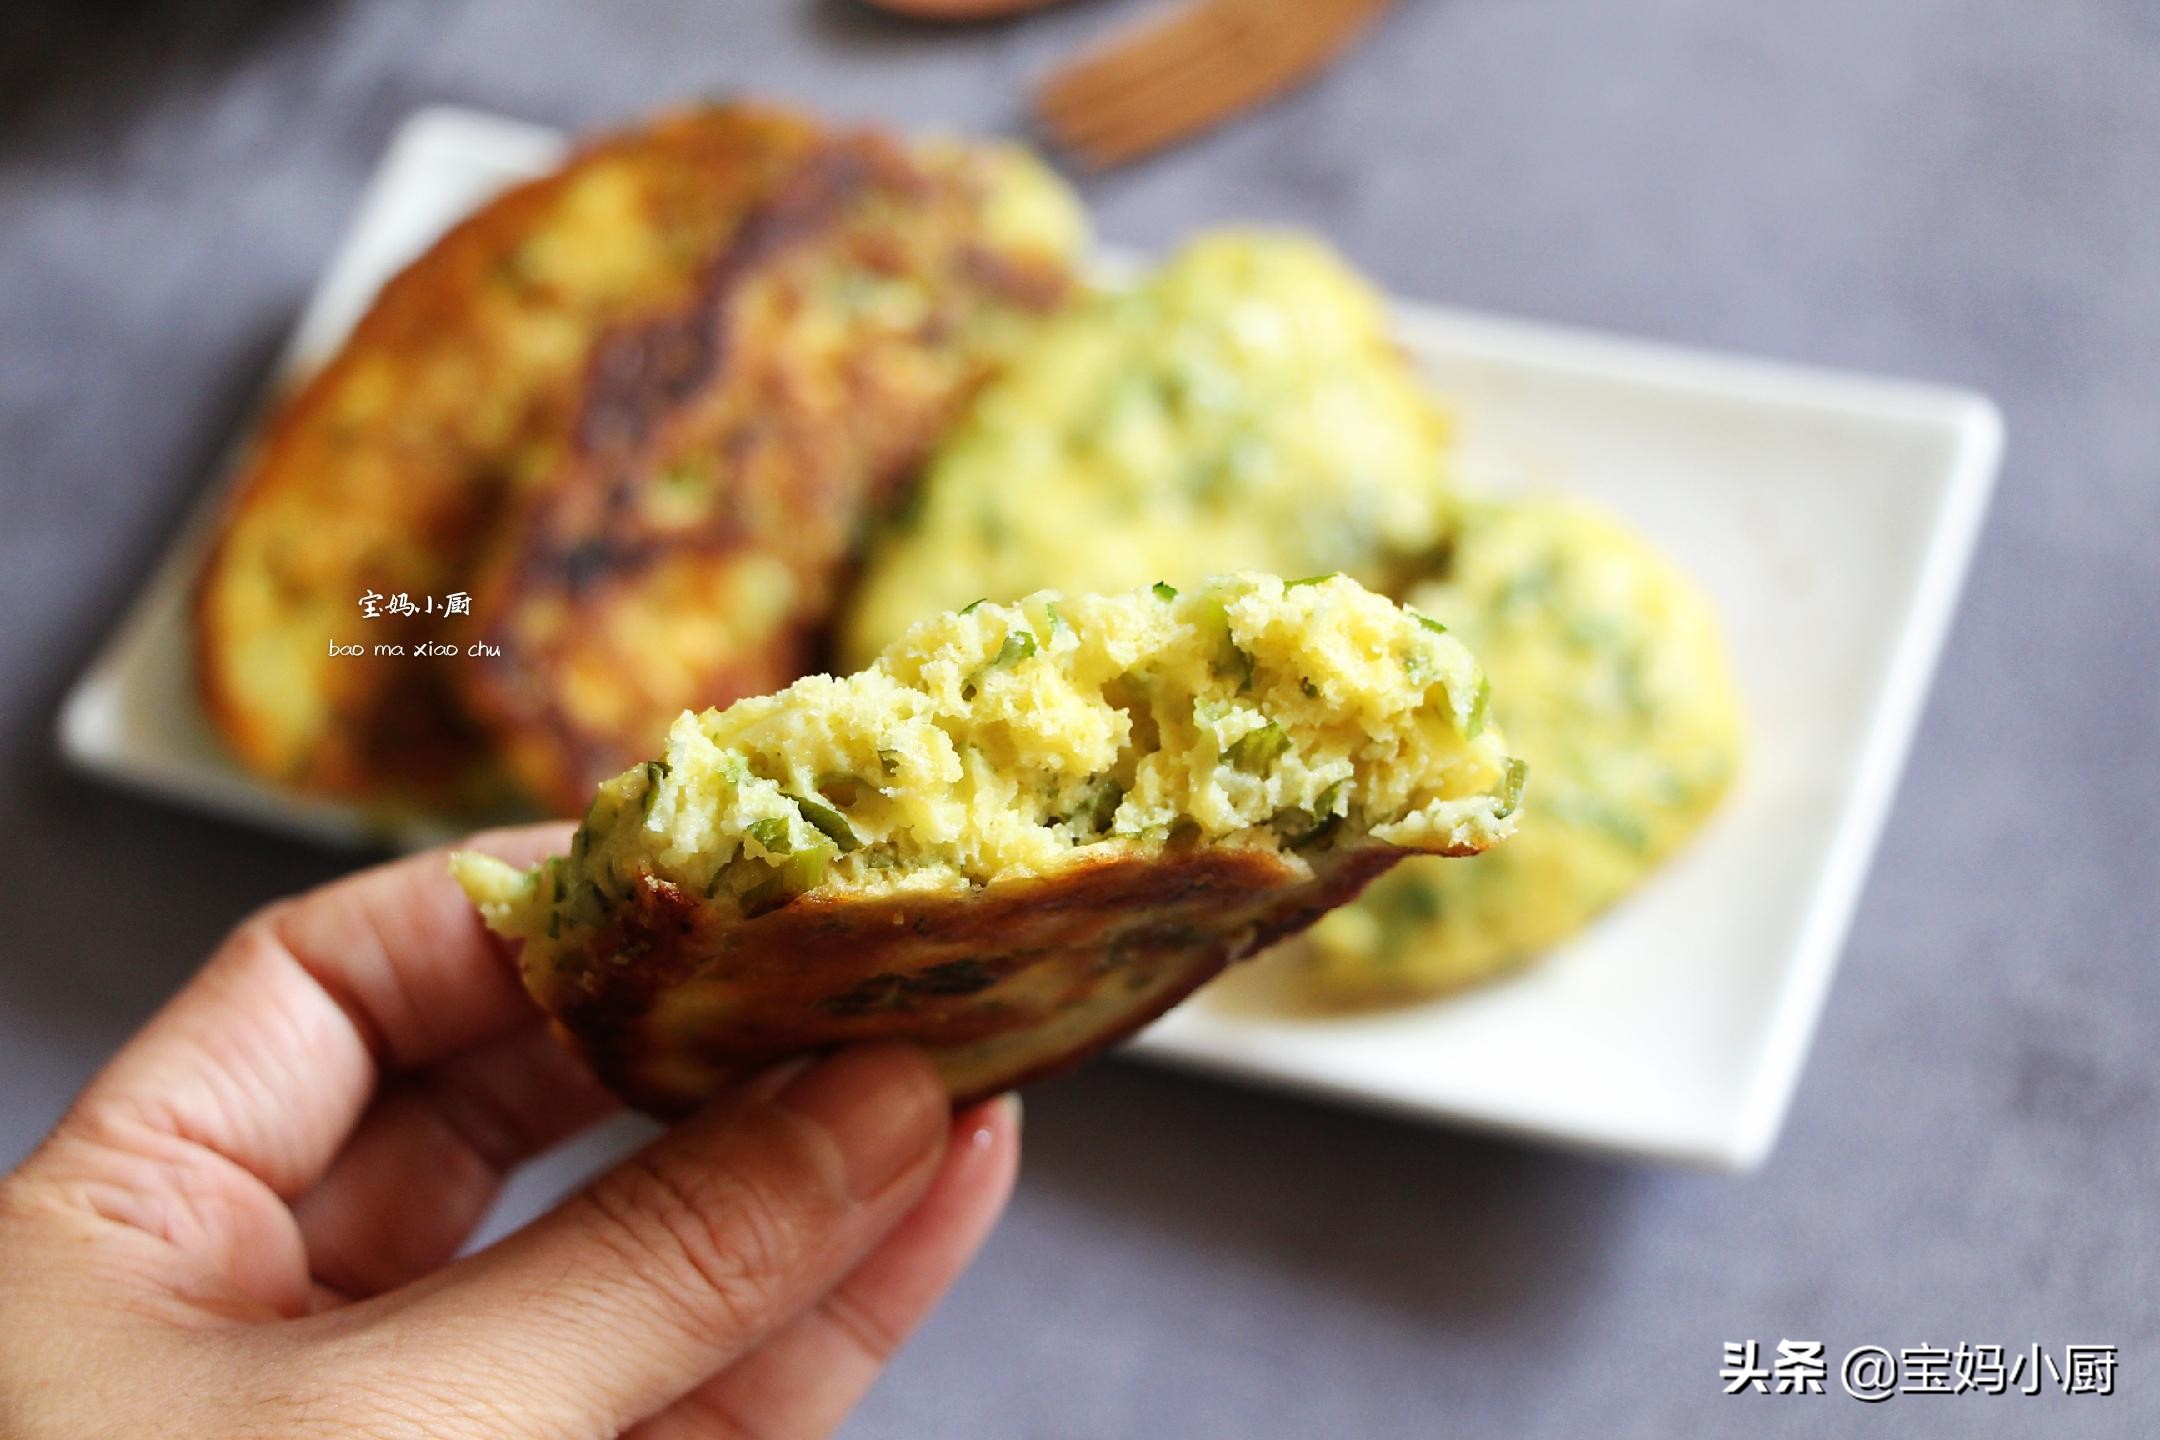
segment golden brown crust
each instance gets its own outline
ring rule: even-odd
[[[475,782],[480,740],[443,681],[467,660],[416,661],[410,652],[427,639],[469,642],[470,627],[435,616],[362,620],[360,595],[437,597],[472,588],[476,548],[563,439],[585,353],[608,327],[681,304],[750,204],[816,141],[816,127],[782,112],[730,106],[689,111],[590,146],[555,173],[512,189],[461,223],[388,283],[338,354],[279,407],[254,446],[194,598],[196,666],[205,707],[240,759],[258,772],[303,788],[372,800],[395,794],[433,804],[470,802],[495,790],[485,775]],[[368,656],[330,657],[331,642],[366,644]],[[403,645],[404,658],[375,657],[376,644]]]
[[[898,1038],[925,1046],[960,1104],[1069,1068],[1139,1029],[1231,963],[1307,926],[1409,853],[1365,842],[1299,859],[1261,848],[1215,847],[1149,857],[1124,854],[1082,863],[1051,877],[993,884],[980,889],[847,901],[807,896],[751,920],[732,918],[662,880],[644,876],[589,943],[540,974],[528,967],[527,984],[606,1083],[633,1104],[663,1118],[679,1116],[761,1064],[859,1041]]]
[[[890,139],[864,133],[826,140],[752,210],[683,310],[612,333],[596,352],[583,387],[573,448],[497,554],[479,590],[478,614],[501,659],[459,671],[464,701],[488,727],[524,788],[570,814],[601,780],[655,749],[676,713],[772,690],[814,667],[825,619],[862,534],[990,365],[983,316],[1043,311],[1061,302],[1070,283],[1061,260],[994,253],[982,241],[988,178],[960,161],[927,167]],[[892,309],[862,299],[884,284]]]

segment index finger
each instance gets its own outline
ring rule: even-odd
[[[311,1186],[336,1154],[384,1072],[417,1067],[537,1019],[538,1012],[522,990],[508,943],[488,932],[447,871],[447,846],[374,867],[261,910],[239,925],[205,966],[93,1080],[69,1118],[122,1117],[209,1148],[255,1175],[288,1200]],[[570,827],[550,824],[478,834],[461,844],[521,864],[564,848]]]

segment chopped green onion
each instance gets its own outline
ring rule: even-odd
[[[790,858],[780,871],[796,894],[815,887],[824,880],[831,853],[828,849],[820,847],[798,853]]]
[[[640,817],[649,815],[656,796],[659,780],[669,773],[670,767],[666,760],[648,760],[642,766],[646,779],[646,784],[640,800]]]
[[[1089,833],[1101,833],[1109,830],[1117,810],[1124,797],[1124,788],[1110,777],[1101,777],[1090,785],[1081,802],[1071,814],[1070,821],[1083,822]]]
[[[834,842],[843,855],[859,847],[860,843],[841,812],[822,802],[782,791],[783,797],[796,804],[806,821]]]
[[[1501,804],[1495,817],[1503,819],[1513,816],[1519,807],[1527,776],[1527,764],[1521,759],[1512,757],[1508,760],[1499,797]]]
[[[986,595],[970,602],[959,610],[957,614],[964,615],[970,614],[987,601]]]
[[[1337,577],[1342,573],[1340,571],[1304,577],[1286,582],[1285,590],[1320,584]]]
[[[1152,592],[1157,598],[1166,602],[1175,600],[1178,596],[1178,591],[1167,583],[1159,580],[1152,587]]]
[[[1289,807],[1275,813],[1269,823],[1283,845],[1294,850],[1302,849],[1325,840],[1341,825],[1341,817],[1327,814],[1317,815],[1300,807]]]
[[[993,668],[1007,667],[1036,655],[1038,648],[1035,636],[1028,630],[1017,630],[1008,634],[991,664]]]
[[[1235,768],[1250,773],[1263,773],[1270,763],[1290,748],[1290,739],[1278,723],[1269,720],[1264,725],[1241,736],[1228,747],[1227,756]]]
[[[1228,656],[1213,667],[1214,674],[1224,677],[1234,677],[1238,680],[1237,693],[1243,694],[1250,690],[1255,668],[1254,656],[1226,636]]]
[[[769,856],[784,857],[792,853],[792,848],[788,842],[788,824],[786,820],[776,817],[767,817],[752,821],[744,828],[746,832]]]
[[[1484,731],[1487,721],[1491,690],[1489,679],[1481,674],[1478,685],[1462,728],[1464,740],[1474,740]]]
[[[1432,633],[1439,634],[1448,634],[1448,627],[1436,620],[1412,608],[1405,606],[1405,611],[1423,628]]]

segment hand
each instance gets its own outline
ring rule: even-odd
[[[831,1431],[977,1248],[1005,1203],[1017,1161],[1016,1109],[993,1103],[951,1121],[943,1092],[919,1051],[880,1045],[768,1073],[690,1119],[527,1228],[465,1259],[456,1255],[512,1166],[605,1114],[612,1103],[543,1028],[501,943],[484,930],[433,852],[366,872],[255,914],[89,1086],[43,1145],[0,1188],[0,1433],[10,1437],[515,1437],[797,1437]],[[521,862],[562,847],[564,826],[485,835],[470,843]]]

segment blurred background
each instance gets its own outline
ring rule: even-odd
[[[1030,1093],[1022,1191],[983,1258],[854,1419],[849,1436],[2147,1434],[2160,1418],[2160,964],[2160,563],[2160,10],[2142,0],[1844,0],[1729,6],[1690,0],[1402,0],[1356,50],[1306,88],[1182,147],[1077,181],[1106,240],[1153,248],[1212,221],[1311,225],[1388,291],[1501,313],[1979,388],[2005,409],[2010,455],[1949,648],[1782,1143],[1765,1170],[1741,1181],[1561,1155],[1280,1098],[1116,1061]],[[841,0],[188,0],[16,0],[0,14],[0,841],[11,925],[0,963],[0,1164],[30,1148],[84,1078],[248,908],[346,869],[349,858],[126,795],[66,772],[51,744],[54,708],[216,468],[392,131],[415,106],[446,101],[574,129],[611,125],[681,97],[748,92],[905,127],[1025,134],[1030,87],[1056,63],[1149,5],[1079,0],[1011,21],[930,27]],[[1852,1345],[2112,1342],[2124,1358],[2112,1398],[1721,1397],[1722,1342],[1791,1337]],[[497,1224],[509,1225],[637,1134],[628,1121],[522,1176]]]

